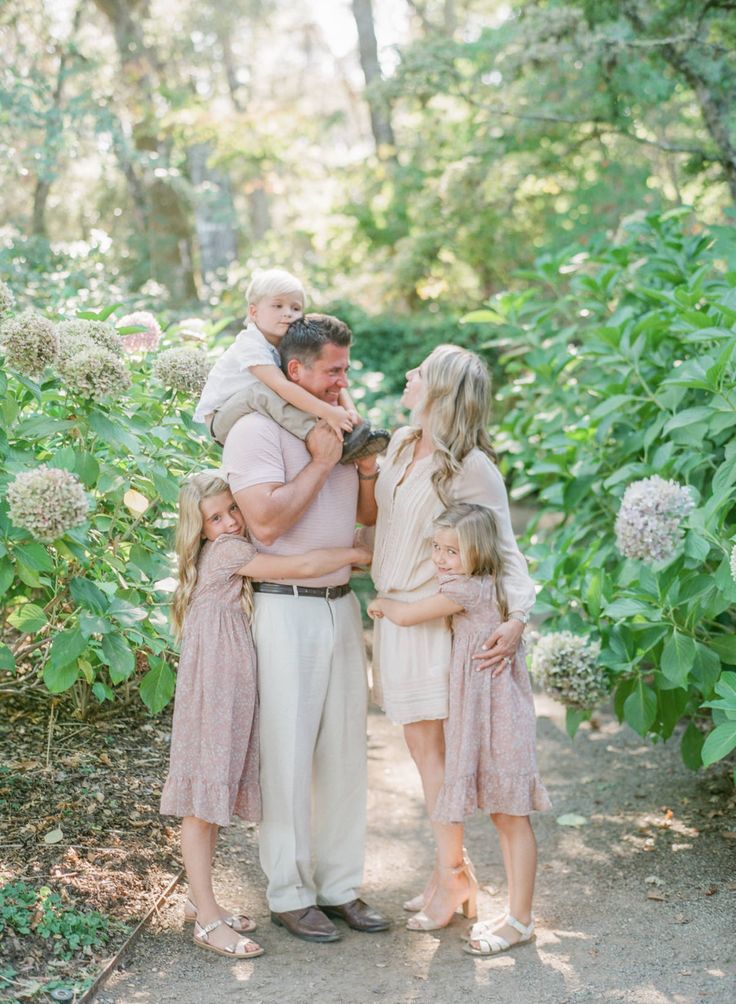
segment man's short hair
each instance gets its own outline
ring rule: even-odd
[[[286,373],[288,362],[294,358],[306,366],[311,366],[319,357],[325,344],[333,344],[340,347],[349,347],[352,339],[352,332],[346,324],[334,316],[317,313],[311,313],[292,322],[278,347],[282,362],[282,367]]]
[[[283,296],[296,293],[300,296],[303,304],[306,300],[304,288],[299,279],[284,269],[274,268],[266,270],[256,270],[246,292],[246,296],[248,304],[256,304],[264,298],[275,296]]]

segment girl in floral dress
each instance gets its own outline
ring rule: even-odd
[[[496,523],[492,510],[479,505],[458,502],[444,511],[435,521],[431,555],[439,577],[439,593],[411,603],[379,597],[369,605],[368,612],[373,618],[386,618],[398,625],[409,626],[445,617],[452,617],[452,646],[448,715],[445,727],[445,779],[434,808],[433,818],[439,822],[460,823],[478,810],[489,814],[499,834],[507,876],[509,900],[508,915],[494,922],[476,923],[470,930],[466,952],[487,956],[532,939],[534,929],[532,902],[536,865],[536,843],[529,819],[530,812],[551,807],[537,770],[535,746],[535,714],[523,648],[493,671],[479,671],[472,659],[490,630],[507,616],[507,601],[503,587],[503,562]],[[410,930],[432,930],[443,925],[433,916],[431,902],[408,923]],[[462,905],[467,916],[474,916],[474,886]]]
[[[255,821],[260,820],[261,806],[258,778],[258,731],[255,651],[249,623],[253,603],[249,578],[276,580],[280,578],[310,578],[326,574],[344,566],[369,562],[371,553],[364,548],[328,548],[291,556],[260,555],[246,537],[244,519],[219,472],[205,471],[190,478],[181,489],[176,540],[178,583],[171,608],[174,630],[181,643],[174,710],[169,773],[161,797],[161,813],[182,817],[181,845],[190,891],[184,918],[195,922],[194,939],[196,945],[233,958],[249,958],[262,954],[263,948],[244,936],[256,927],[245,914],[230,915],[216,903],[212,886],[211,863],[219,827],[230,823],[233,816]]]

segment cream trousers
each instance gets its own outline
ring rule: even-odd
[[[268,879],[267,898],[272,911],[283,912],[317,904],[338,905],[354,900],[362,880],[365,839],[366,789],[366,730],[367,688],[362,627],[358,601],[352,592],[335,600],[256,592],[253,628],[257,651],[260,712],[260,776],[263,810],[259,836],[261,865]]]

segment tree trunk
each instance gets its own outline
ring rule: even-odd
[[[380,93],[378,89],[382,79],[381,71],[377,53],[377,47],[372,6],[372,0],[352,0],[352,10],[358,34],[360,62],[366,85],[366,98],[369,108],[372,131],[377,152],[381,156],[392,156],[395,143],[389,103]]]
[[[148,249],[151,276],[167,288],[175,302],[186,302],[198,299],[192,263],[192,238],[188,207],[178,191],[164,176],[151,177],[135,164],[131,156],[124,157],[124,172],[131,189],[131,196],[137,211],[145,216],[145,236]],[[138,153],[157,153],[159,166],[166,172],[168,153],[165,142],[159,135],[154,109],[154,95],[161,82],[162,65],[154,50],[145,44],[141,26],[135,18],[136,12],[145,13],[148,0],[94,0],[95,4],[110,22],[118,50],[124,84],[133,97],[128,106],[139,110],[138,118],[131,123],[133,145]]]
[[[187,148],[187,159],[189,174],[195,193],[194,202],[195,227],[197,235],[200,259],[200,271],[205,282],[227,268],[237,257],[236,237],[234,228],[235,212],[229,178],[224,173],[213,168],[208,163],[212,150],[208,143],[199,143]]]
[[[60,48],[59,61],[51,108],[47,116],[44,137],[44,146],[47,156],[53,152],[54,141],[62,131],[60,114],[68,59],[68,53],[64,48]],[[37,179],[34,191],[32,219],[32,235],[46,238],[47,232],[45,215],[47,202],[52,182],[55,178],[58,158],[54,152],[51,163],[47,163],[42,173]],[[69,40],[73,40],[77,32],[81,18],[83,4],[79,3],[74,13]]]

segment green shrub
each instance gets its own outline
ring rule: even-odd
[[[111,922],[97,911],[81,911],[64,905],[59,894],[44,886],[37,889],[22,881],[14,881],[0,887],[0,936],[7,932],[25,936],[32,934],[49,941],[51,950],[56,957],[70,959],[81,949],[88,947],[97,949],[108,943],[111,932]]]
[[[220,463],[218,452],[192,419],[193,399],[155,379],[152,370],[157,354],[118,356],[104,348],[91,346],[81,337],[74,342],[74,369],[60,356],[64,377],[50,365],[37,378],[6,367],[0,377],[0,588],[4,610],[0,649],[0,672],[4,673],[8,688],[32,686],[39,676],[52,695],[72,691],[83,713],[91,697],[100,702],[112,699],[119,687],[136,689],[152,714],[163,708],[173,693],[174,675],[168,661],[173,653],[167,610],[171,587],[171,538],[180,479],[191,470]],[[40,484],[39,466],[55,471],[53,484]],[[202,375],[198,349],[192,349],[193,369]],[[181,345],[178,332],[168,333],[168,347]],[[179,360],[178,377],[186,376],[184,361]],[[105,321],[111,312],[86,316]],[[23,366],[23,348],[15,354]]]
[[[704,233],[684,210],[630,222],[619,236],[570,257],[539,260],[524,292],[503,294],[471,318],[494,326],[488,345],[499,351],[511,380],[501,393],[508,409],[497,433],[497,444],[513,472],[513,497],[534,499],[542,507],[527,548],[542,586],[538,609],[550,617],[550,628],[591,636],[601,643],[600,659],[607,672],[617,714],[642,735],[667,739],[682,719],[687,723],[680,742],[684,760],[692,769],[720,758],[736,747],[736,674],[726,668],[736,666],[736,584],[730,559],[736,528],[736,399],[733,358],[736,347],[736,275],[728,263],[736,259],[736,239],[724,229]],[[626,486],[652,478],[643,488],[644,502],[658,502],[673,515],[638,516],[618,533],[623,550],[646,557],[624,557],[617,547],[616,523]],[[636,542],[649,518],[659,521],[660,541]],[[585,715],[571,709],[568,722],[572,733]],[[619,523],[630,515],[631,492]]]

